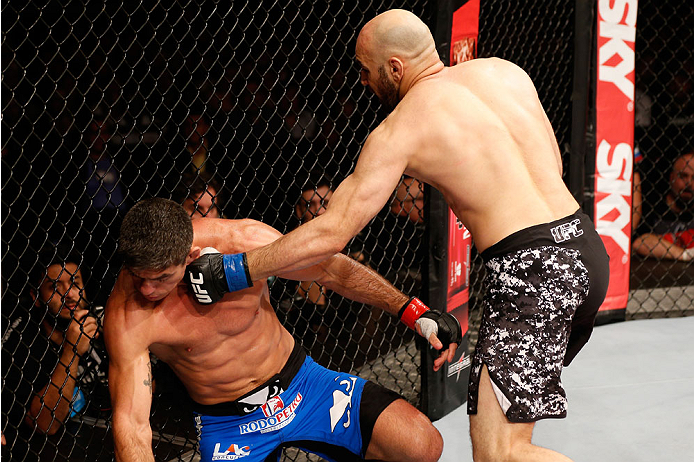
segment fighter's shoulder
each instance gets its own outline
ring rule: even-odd
[[[495,57],[490,57],[488,58],[478,58],[464,62],[448,68],[451,69],[459,70],[466,73],[472,73],[503,70],[505,71],[518,72],[524,72],[521,67],[511,61]]]
[[[156,322],[153,310],[149,307],[143,306],[141,300],[137,298],[130,277],[121,273],[108,299],[104,313],[104,330],[106,345],[112,355],[118,352],[130,351],[140,348],[148,348],[151,343],[151,336],[155,329]]]
[[[525,70],[513,62],[498,58],[486,58],[463,63],[468,66],[464,70],[468,73],[476,84],[477,89],[484,89],[499,92],[509,91],[514,92],[526,89],[534,89],[534,85],[531,78]]]
[[[487,91],[503,91],[500,86],[516,85],[530,81],[528,74],[519,66],[512,62],[499,58],[478,58],[458,64],[454,66],[445,68],[442,78],[443,82],[436,86],[443,92],[451,91],[447,84],[460,85],[470,90],[474,93],[478,93],[480,90]]]
[[[140,300],[137,296],[137,291],[133,283],[132,277],[129,273],[127,269],[122,269],[107,301],[105,309],[105,323],[123,326],[124,322],[132,319],[133,315],[137,316],[137,313],[144,313],[145,311]]]

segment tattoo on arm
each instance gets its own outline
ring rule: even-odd
[[[147,366],[148,370],[148,375],[147,379],[143,381],[143,384],[149,388],[149,391],[151,395],[152,393],[152,383],[151,366],[151,362],[148,362]]]

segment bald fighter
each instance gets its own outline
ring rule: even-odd
[[[283,446],[297,446],[332,460],[375,459],[389,461],[437,461],[442,451],[442,437],[425,416],[392,391],[353,375],[331,371],[311,361],[279,321],[270,302],[267,282],[256,282],[246,290],[230,293],[227,276],[235,262],[218,252],[241,253],[276,240],[281,233],[255,220],[192,219],[178,203],[163,199],[152,199],[139,202],[126,214],[121,227],[118,247],[125,263],[109,299],[105,315],[105,338],[110,357],[109,384],[113,408],[113,431],[117,461],[153,461],[151,428],[149,420],[152,395],[150,352],[171,366],[192,397],[202,461],[242,459],[247,462],[279,460]],[[344,296],[396,314],[405,309],[425,311],[412,326],[425,335],[435,348],[443,350],[436,365],[452,358],[460,339],[460,327],[450,315],[437,314],[415,299],[409,299],[372,270],[339,253],[319,263],[294,272],[278,272],[282,277],[315,281]]]
[[[520,67],[500,59],[477,59],[446,68],[438,56],[430,30],[414,14],[401,10],[389,10],[366,23],[358,37],[355,56],[361,68],[361,83],[373,91],[390,114],[367,138],[353,173],[337,187],[327,212],[269,245],[246,253],[247,271],[252,281],[313,265],[337,253],[383,207],[404,173],[439,189],[454,212],[470,231],[487,267],[483,319],[470,376],[468,403],[474,460],[568,460],[561,454],[532,445],[531,438],[535,420],[566,416],[566,398],[560,379],[562,365],[568,365],[590,336],[596,313],[607,291],[609,266],[606,251],[589,218],[582,212],[562,180],[562,164],[556,138],[530,78]],[[300,245],[312,241],[310,249]]]

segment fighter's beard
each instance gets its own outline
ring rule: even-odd
[[[399,88],[390,80],[388,78],[384,67],[379,67],[379,79],[380,101],[385,110],[389,113],[393,111],[399,102]]]

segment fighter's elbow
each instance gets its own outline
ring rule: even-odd
[[[332,255],[333,254],[340,253],[347,245],[350,241],[359,231],[358,229],[354,229],[344,220],[337,220],[339,221],[334,221],[324,228],[321,232],[322,235],[325,240],[326,246]]]
[[[330,242],[330,250],[331,254],[336,254],[342,252],[349,242],[352,236],[336,235]]]

